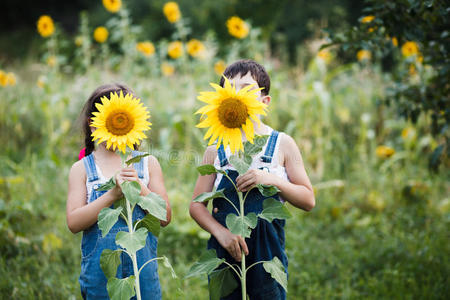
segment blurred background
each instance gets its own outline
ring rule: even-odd
[[[449,7],[446,1],[400,0],[396,1],[264,0],[239,1],[185,0],[175,2],[134,0],[58,1],[3,0],[0,5],[0,233],[0,297],[11,299],[80,299],[79,284],[81,234],[74,235],[67,229],[65,217],[68,172],[83,145],[79,116],[83,105],[93,90],[103,83],[120,82],[129,85],[150,109],[152,128],[141,149],[155,155],[161,163],[173,212],[173,222],[160,233],[158,253],[168,257],[180,278],[174,280],[164,267],[159,270],[164,299],[208,299],[207,278],[182,279],[205,248],[208,235],[189,217],[188,208],[197,174],[195,168],[200,162],[206,143],[203,139],[204,131],[195,127],[199,118],[193,114],[202,104],[195,99],[200,91],[210,90],[209,82],[218,82],[226,66],[240,58],[251,58],[265,66],[271,78],[271,102],[265,123],[292,136],[301,150],[306,169],[314,186],[317,206],[309,213],[288,206],[294,217],[287,222],[287,254],[289,258],[289,299],[378,299],[383,298],[444,299],[449,293],[449,255],[448,231],[450,219],[449,148]]]

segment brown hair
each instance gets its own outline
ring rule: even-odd
[[[264,67],[256,62],[252,60],[248,59],[240,60],[233,63],[226,68],[224,72],[224,76],[230,79],[234,77],[239,74],[244,77],[249,71],[254,80],[257,82],[259,87],[262,88],[261,93],[263,95],[268,95],[270,90],[270,78]],[[220,86],[224,86],[224,78],[222,77],[220,81]]]
[[[85,153],[86,156],[92,153],[95,148],[95,144],[92,140],[90,125],[90,119],[93,117],[92,112],[98,112],[96,105],[96,103],[101,103],[101,98],[105,96],[109,97],[111,93],[120,93],[121,91],[125,94],[134,94],[132,90],[128,86],[121,84],[115,83],[113,84],[109,84],[103,85],[97,88],[90,96],[84,106],[80,116],[83,131],[84,135]]]

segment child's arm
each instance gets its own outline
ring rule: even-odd
[[[166,226],[170,223],[171,219],[171,207],[165,187],[164,182],[162,171],[161,167],[158,161],[154,156],[150,155],[148,159],[148,163],[149,177],[150,179],[147,187],[147,191],[143,190],[142,192],[145,196],[151,191],[161,196],[166,202],[166,211],[167,209],[166,221],[160,221],[161,226]]]
[[[243,175],[237,178],[237,187],[242,191],[246,191],[256,184],[261,184],[274,185],[280,189],[280,196],[296,207],[309,211],[315,206],[315,199],[313,189],[304,167],[302,157],[298,148],[294,140],[289,135],[283,135],[280,144],[280,149],[282,152],[284,159],[284,164],[289,181],[283,179],[275,175],[262,170],[250,170]]]
[[[241,261],[241,247],[248,256],[248,249],[245,240],[240,236],[232,234],[227,228],[223,226],[214,219],[207,208],[207,203],[191,202],[189,211],[192,218],[205,230],[214,236],[222,247],[228,251],[233,258],[237,261]],[[216,175],[211,173],[211,175],[199,176],[197,180],[193,195],[193,199],[204,192],[212,192]],[[216,146],[211,146],[206,149],[203,159],[203,164],[213,164],[216,154]]]
[[[94,201],[88,204],[86,202],[86,173],[82,161],[77,161],[72,167],[69,174],[69,178],[68,195],[66,209],[66,215],[68,227],[72,233],[77,233],[88,228],[96,222],[100,211],[105,207],[109,207],[118,199],[122,197],[122,193],[120,187],[116,186]]]

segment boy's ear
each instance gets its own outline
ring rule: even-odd
[[[267,95],[266,95],[262,97],[261,102],[267,105],[269,105],[269,104],[271,101],[271,96]]]

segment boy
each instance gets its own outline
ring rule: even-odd
[[[280,133],[261,122],[260,126],[254,123],[256,135],[271,135],[260,153],[255,155],[250,169],[243,175],[239,176],[232,166],[228,162],[230,151],[221,147],[217,151],[215,145],[210,146],[206,149],[203,159],[203,164],[214,164],[217,169],[226,170],[240,191],[244,192],[248,191],[256,184],[275,185],[280,191],[279,195],[272,196],[281,201],[287,201],[294,206],[307,211],[311,210],[316,205],[312,186],[305,170],[300,152],[294,140],[284,133]],[[245,252],[248,263],[264,260],[270,260],[275,256],[279,257],[287,272],[287,258],[285,253],[284,236],[284,220],[275,219],[271,224],[265,220],[258,219],[258,224],[252,232],[251,237],[246,240],[240,236],[232,234],[225,226],[225,218],[228,212],[232,211],[227,201],[213,201],[213,210],[212,215],[207,208],[207,203],[191,202],[190,207],[190,215],[200,226],[212,235],[208,243],[208,248],[215,248],[219,258],[225,258],[231,265],[241,261],[241,250]],[[227,67],[224,74],[239,90],[248,85],[256,84],[256,88],[263,88],[258,94],[258,100],[268,105],[272,99],[269,95],[270,85],[270,79],[263,66],[251,60],[240,60]],[[263,268],[262,264],[256,264],[247,274],[247,292],[251,299],[285,299],[286,295],[284,290]],[[226,187],[226,191],[232,190],[230,182],[220,174],[213,174],[198,177],[194,191],[193,198],[204,192],[211,192],[215,186],[218,190]],[[246,206],[255,213],[261,212],[264,197],[254,188],[247,197]],[[241,299],[241,289],[237,288],[228,296],[222,299]],[[237,195],[234,191],[229,197],[234,197],[233,202],[237,199]],[[219,84],[224,85],[224,77]]]

